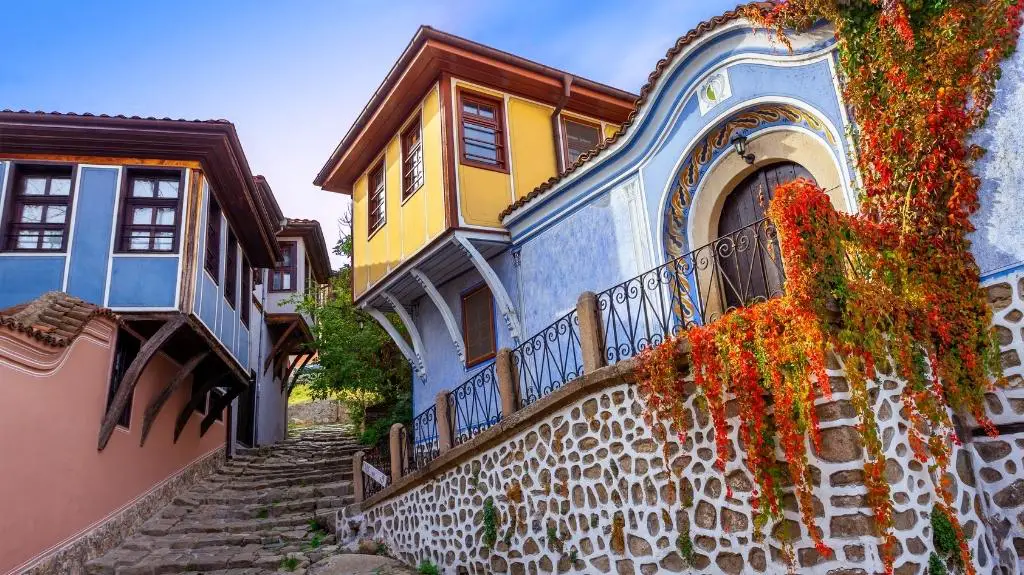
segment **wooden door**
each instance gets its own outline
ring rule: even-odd
[[[745,179],[729,193],[723,205],[718,224],[718,238],[713,246],[719,268],[719,290],[725,311],[780,295],[782,291],[783,278],[781,258],[773,230],[763,224],[753,225],[765,218],[768,204],[778,186],[800,178],[815,180],[804,167],[792,162],[784,162],[763,167]]]

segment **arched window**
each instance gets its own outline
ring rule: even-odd
[[[718,237],[713,246],[719,269],[718,280],[725,311],[781,295],[783,284],[782,262],[775,231],[765,219],[768,203],[772,198],[777,187],[798,178],[815,179],[802,165],[790,162],[783,162],[762,167],[745,179],[731,191],[724,201],[718,220]]]

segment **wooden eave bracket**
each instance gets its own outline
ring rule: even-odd
[[[155,355],[186,322],[185,314],[178,314],[171,317],[159,328],[155,334],[143,343],[140,350],[119,383],[114,397],[107,409],[100,429],[98,443],[98,450],[102,451],[106,446],[128,401],[144,370],[150,361]]]
[[[176,421],[173,439],[173,443],[177,442],[183,430],[199,404],[199,400],[205,399],[206,395],[224,379],[231,376],[231,371],[225,371],[205,381],[201,386],[198,393],[192,393],[188,401],[179,415]]]
[[[210,355],[211,351],[203,351],[190,358],[178,371],[159,394],[150,403],[145,412],[142,433],[140,441],[140,447],[143,446],[155,420],[166,403],[169,399],[186,379],[204,359]]]
[[[453,237],[453,241],[462,248],[484,280],[496,300],[501,314],[507,328],[516,344],[520,343],[523,339],[522,329],[519,320],[517,311],[507,291],[495,271],[467,237],[457,233]]]

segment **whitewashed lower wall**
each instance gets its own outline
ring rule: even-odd
[[[783,538],[795,536],[795,570],[803,574],[866,575],[882,569],[871,509],[866,505],[862,466],[864,454],[841,366],[830,366],[834,397],[817,401],[823,437],[822,452],[809,451],[815,485],[817,525],[834,554],[830,557],[819,556],[801,524],[793,496],[785,497],[785,518],[755,535],[749,502],[753,485],[739,458],[733,457],[723,475],[712,468],[716,456],[709,416],[689,403],[693,430],[684,444],[670,437],[664,449],[642,420],[643,404],[632,385],[621,380],[587,394],[444,473],[365,510],[364,534],[385,542],[394,554],[414,564],[428,558],[448,573],[727,573],[786,573],[790,569],[781,553]],[[952,478],[958,508],[979,573],[1024,573],[1024,445],[1023,433],[995,438],[973,438],[955,452]],[[895,532],[899,541],[896,574],[923,573],[933,548],[930,521],[934,500],[932,481],[925,465],[913,460],[900,413],[902,382],[882,375],[875,400],[895,508]],[[1004,365],[1012,387],[992,394],[989,402],[1000,425],[1024,421],[1024,389],[1020,375],[1024,277],[1012,276],[1012,282],[996,282],[988,288],[998,324],[1010,332],[1009,340],[1003,332]],[[492,549],[485,546],[484,505],[491,497],[496,511],[497,540]],[[678,550],[680,533],[689,533],[695,554],[689,565]],[[1005,306],[1000,300],[1004,283],[1011,289]],[[735,425],[729,428],[735,445]]]

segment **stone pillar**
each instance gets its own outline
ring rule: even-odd
[[[448,399],[448,390],[442,390],[437,394],[435,400],[437,433],[438,431],[439,453],[443,454],[450,450],[452,446],[452,426],[449,420]]]
[[[403,466],[402,463],[402,455],[403,451],[402,438],[404,426],[400,423],[395,423],[390,427],[389,440],[389,444],[391,468],[391,483],[394,484],[401,478]]]
[[[354,501],[358,503],[362,502],[364,493],[363,484],[362,466],[365,455],[363,451],[358,451],[353,455],[352,462],[353,479],[352,483],[354,492]]]
[[[578,299],[576,308],[579,321],[579,331],[584,373],[590,373],[605,366],[605,357],[603,341],[603,337],[597,298],[596,294],[588,291],[581,294]]]
[[[495,368],[498,390],[501,402],[501,410],[502,418],[509,417],[518,410],[518,379],[515,366],[512,360],[512,351],[507,348],[502,348],[497,352]]]

